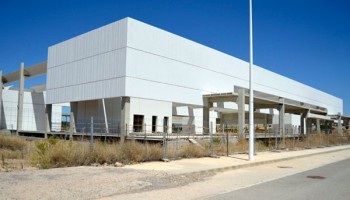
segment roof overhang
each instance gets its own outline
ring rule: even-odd
[[[285,105],[285,113],[299,114],[303,113],[307,110],[314,114],[323,115],[327,115],[327,109],[322,107],[298,101],[269,94],[261,92],[254,91],[254,109],[267,109],[271,108],[274,109],[278,109],[282,103]],[[207,98],[209,102],[236,102],[238,97],[237,91],[232,93],[225,93],[211,94],[203,95],[203,98]],[[249,94],[247,91],[245,94],[245,104],[249,104]]]

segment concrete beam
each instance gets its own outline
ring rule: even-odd
[[[23,61],[20,65],[19,83],[18,97],[18,101],[17,120],[17,126],[16,135],[19,135],[19,131],[22,130],[23,111],[23,107],[24,93],[24,64]]]
[[[2,93],[3,89],[2,74],[2,70],[0,70],[0,131],[2,129],[1,124],[2,126],[1,121],[2,123],[2,117],[1,119],[2,114],[1,116],[2,110]]]
[[[278,110],[279,110],[279,130],[280,134],[282,137],[282,145],[285,146],[285,108],[284,99],[282,98],[280,98],[280,102]]]
[[[128,128],[130,121],[130,97],[122,97],[121,116],[121,121],[119,125],[120,135],[120,141],[123,142],[124,142],[125,137],[128,135]]]
[[[238,106],[238,132],[240,137],[244,137],[245,121],[245,89],[241,88],[239,89],[238,90],[238,95],[237,102],[236,102]]]
[[[45,125],[46,125],[45,132],[45,139],[49,138],[48,137],[48,133],[51,132],[52,124],[52,104],[46,104],[45,113],[46,122]]]

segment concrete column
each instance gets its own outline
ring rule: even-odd
[[[337,118],[338,127],[337,125],[338,131],[338,135],[343,136],[342,123],[341,124],[342,118],[341,120],[341,115],[342,114],[338,113],[338,120]]]
[[[282,98],[280,98],[280,103],[278,108],[279,112],[279,131],[282,138],[282,144],[284,148],[285,145],[285,108],[284,99]]]
[[[0,131],[2,129],[1,122],[2,122],[2,118],[1,117],[2,117],[1,112],[2,114],[2,93],[3,89],[2,74],[2,70],[0,70]]]
[[[203,106],[203,134],[209,134],[210,115],[210,109],[213,105],[213,103],[209,102],[208,99],[204,99]]]
[[[238,132],[240,137],[244,137],[245,119],[245,89],[241,88],[239,89],[238,90],[238,96],[237,100],[238,110]]]
[[[46,122],[45,135],[45,139],[49,138],[48,137],[48,133],[51,132],[52,122],[52,104],[46,104],[45,112]]]
[[[24,64],[23,61],[20,65],[19,85],[18,96],[18,104],[17,109],[18,107],[17,114],[17,128],[16,135],[19,135],[19,132],[22,128],[23,113],[23,109],[24,91]]]
[[[73,136],[76,132],[76,123],[78,108],[78,102],[71,102],[70,105],[71,109],[70,116],[70,130],[69,128],[70,136],[71,141],[73,138]]]
[[[348,130],[347,128],[348,138],[350,135],[350,118],[348,121]]]
[[[316,119],[316,129],[318,134],[321,134],[320,121],[320,119]]]
[[[129,118],[130,120],[130,97],[122,97],[121,121],[119,126],[120,134],[120,141],[123,142],[124,142],[125,138],[128,134],[128,128],[130,125]]]
[[[306,122],[306,118],[309,111],[310,110],[305,110],[302,114],[301,112],[300,120],[301,118],[300,125],[300,134],[305,134],[307,133],[307,129],[306,124],[307,124]]]

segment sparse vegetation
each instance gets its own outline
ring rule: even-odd
[[[23,169],[23,167],[34,166],[42,169],[77,166],[96,164],[113,164],[117,162],[124,164],[129,164],[160,160],[164,154],[161,143],[143,143],[135,141],[126,141],[123,143],[115,142],[111,143],[101,142],[95,142],[92,150],[89,143],[84,141],[71,141],[59,140],[51,136],[48,140],[27,141],[23,138],[9,135],[0,135],[0,152],[1,160],[0,171],[10,171],[14,169]],[[331,134],[311,134],[308,136],[286,139],[284,145],[279,138],[277,148],[283,148],[287,150],[293,150],[307,148],[311,148],[334,145],[348,144],[349,140],[348,135],[341,137],[335,133]],[[167,153],[168,159],[205,157],[210,155],[210,144],[208,138],[204,138],[198,139],[199,145],[192,144],[184,140],[171,143],[173,145],[168,145]],[[229,135],[228,154],[245,153],[248,151],[248,140],[236,136],[238,135]],[[213,139],[214,151],[215,155],[223,156],[227,154],[227,136],[216,135]],[[275,149],[275,139],[267,139],[254,142],[256,151],[262,151]]]

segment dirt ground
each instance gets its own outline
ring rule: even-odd
[[[212,173],[189,175],[172,175],[166,172],[154,170],[138,170],[108,166],[90,167],[82,167],[63,168],[43,170],[29,170],[9,172],[4,172],[0,173],[0,193],[1,199],[93,199],[121,194],[126,194],[136,192],[148,191],[156,189],[161,189],[186,185],[193,182],[200,181],[209,176],[215,175]]]
[[[200,199],[205,196],[220,192],[224,192],[236,188],[242,188],[257,183],[278,178],[350,157],[350,146],[336,146],[328,148],[321,148],[309,150],[279,153],[271,152],[260,153],[256,158],[256,162],[265,162],[260,166],[255,166],[233,170],[231,168],[227,171],[213,170],[214,169],[250,163],[245,159],[246,155],[237,155],[233,157],[186,159],[166,163],[162,162],[158,162],[142,163],[123,167],[105,166],[89,166],[49,169],[45,170],[31,169],[27,169],[9,172],[0,172],[0,199],[103,199]],[[297,156],[301,158],[275,163],[267,164],[269,160],[273,160]],[[299,156],[307,154],[313,156],[301,157]]]

